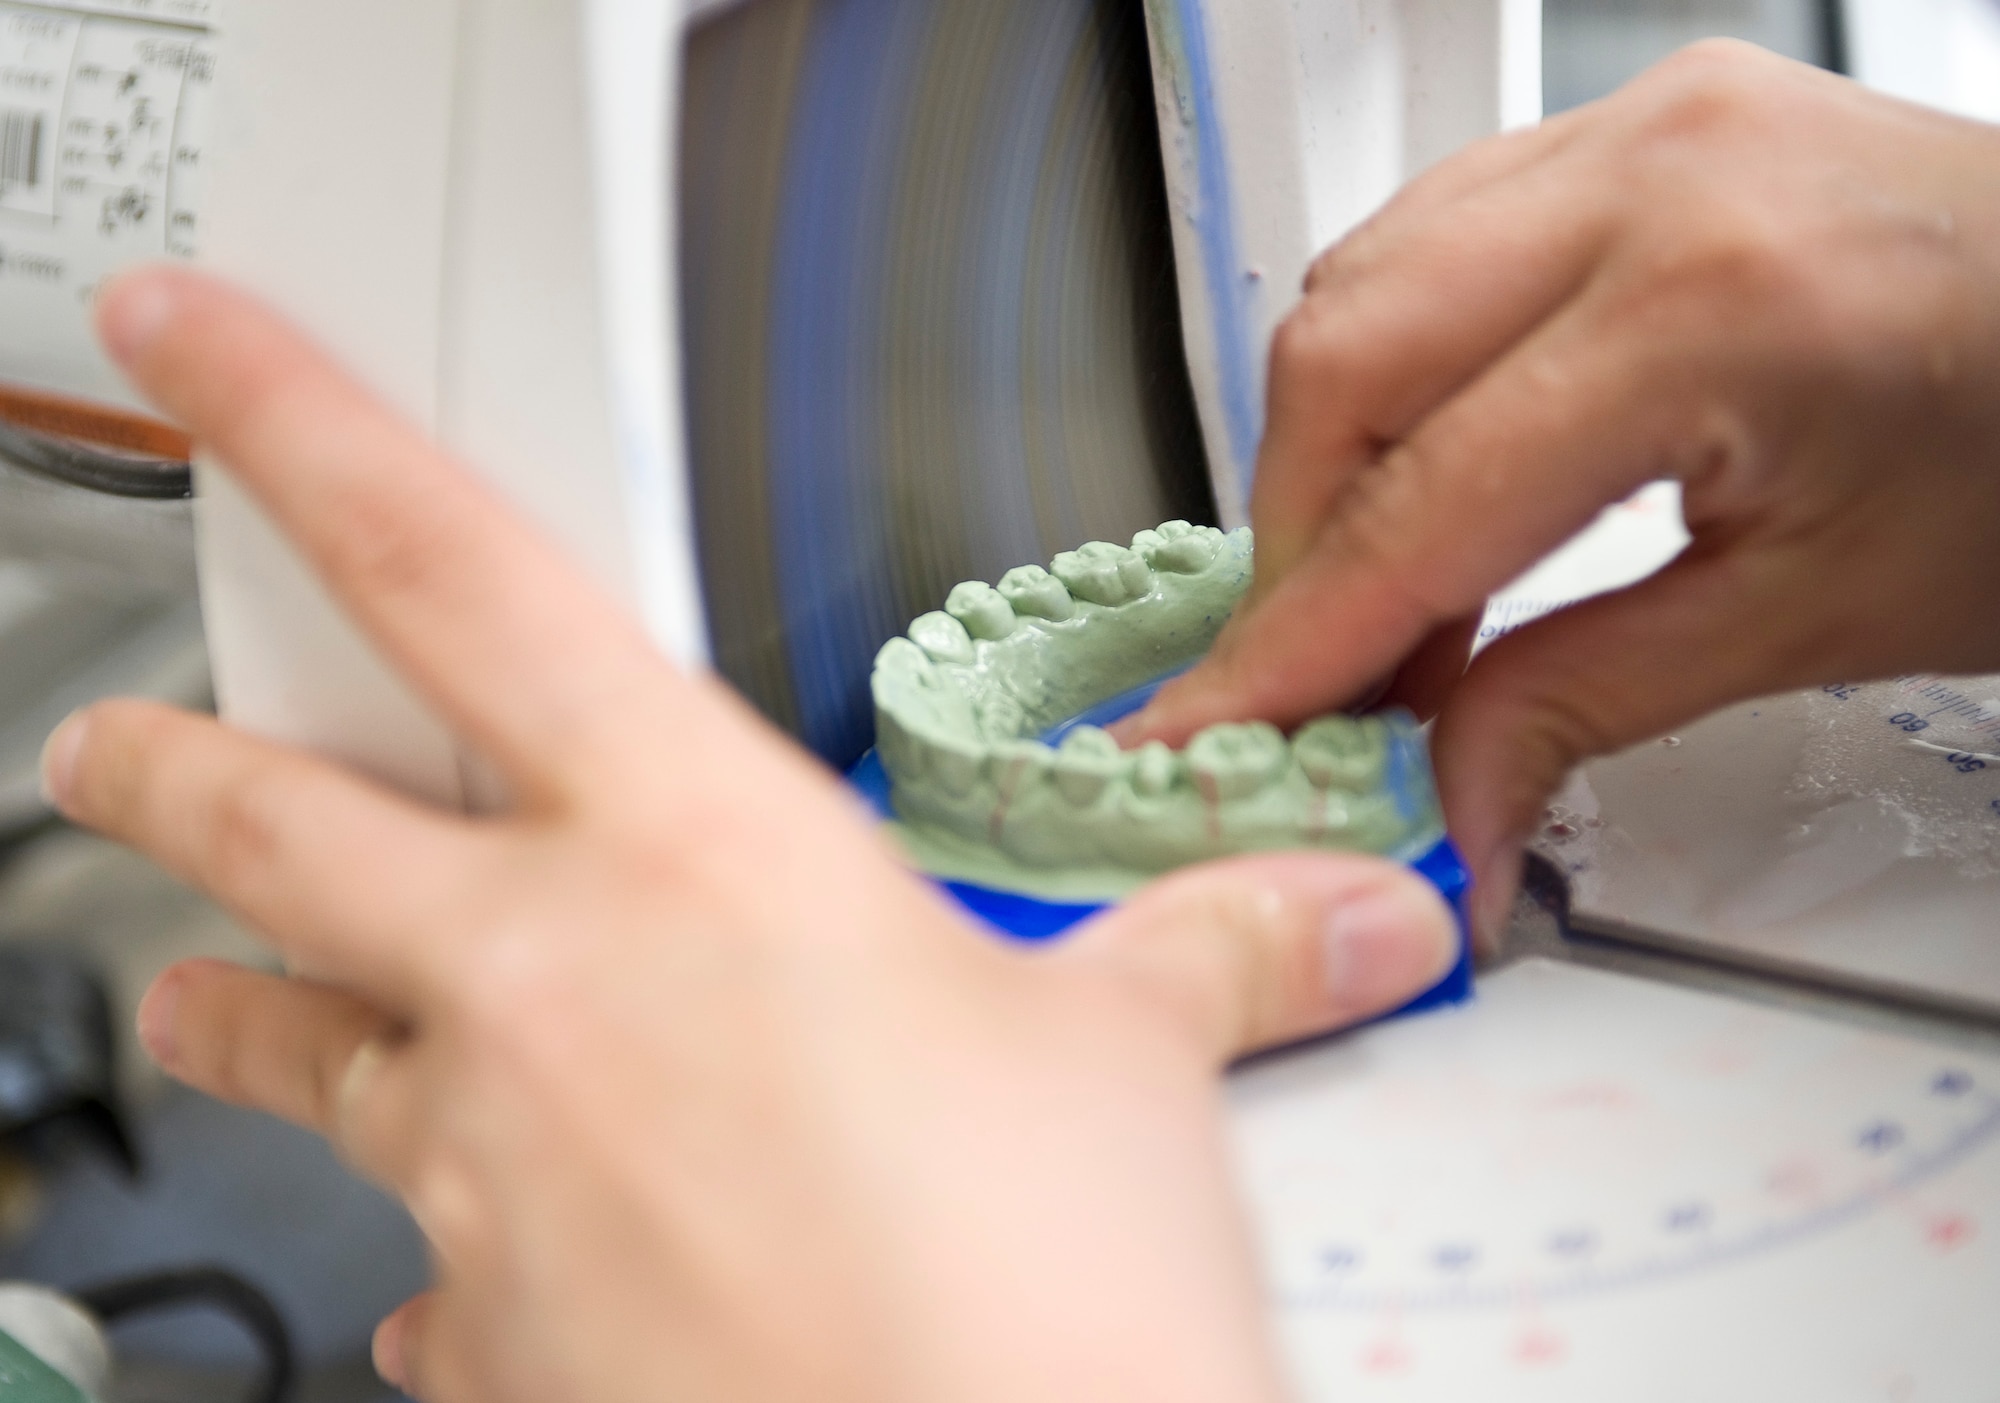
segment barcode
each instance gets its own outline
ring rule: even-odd
[[[39,187],[42,173],[41,149],[45,115],[37,112],[0,111],[0,188],[15,186],[33,189]]]

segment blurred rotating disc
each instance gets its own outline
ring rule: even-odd
[[[680,212],[690,446],[703,578],[714,658],[723,675],[832,763],[854,760],[873,735],[866,680],[875,650],[962,579],[987,579],[1090,539],[1118,539],[1172,516],[1211,521],[1213,509],[1184,356],[1142,9],[1134,0],[754,0],[705,22],[690,38],[684,99]]]

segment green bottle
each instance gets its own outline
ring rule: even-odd
[[[90,1399],[68,1379],[4,1331],[0,1331],[0,1403],[91,1403]]]

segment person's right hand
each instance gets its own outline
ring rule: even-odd
[[[2000,663],[2000,129],[1920,109],[1737,43],[1707,43],[1682,53],[1605,101],[1467,151],[1424,177],[1314,267],[1304,303],[1278,333],[1253,511],[1258,537],[1257,588],[1212,655],[1120,734],[1178,742],[1208,724],[1255,715],[1288,725],[1349,701],[1398,668],[1420,704],[1458,680],[1471,627],[1489,594],[1645,482],[1678,478],[1694,545],[1654,579],[1529,626],[1483,653],[1444,703],[1435,740],[1441,787],[1451,826],[1482,881],[1481,922],[1489,938],[1511,903],[1522,842],[1573,763],[1648,738],[1727,702],[1787,688],[1922,669],[1965,673]]]

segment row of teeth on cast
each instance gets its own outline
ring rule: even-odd
[[[1048,569],[1033,564],[1008,571],[996,585],[973,580],[952,589],[944,610],[923,615],[911,624],[907,636],[939,663],[971,663],[974,640],[997,642],[1011,635],[1024,617],[1060,624],[1076,616],[1078,600],[1110,609],[1146,597],[1154,588],[1155,572],[1197,575],[1214,563],[1225,537],[1221,530],[1177,520],[1136,533],[1129,548],[1106,542],[1092,542],[1056,556]]]
[[[1388,724],[1376,718],[1326,717],[1308,724],[1289,740],[1276,727],[1262,722],[1218,724],[1197,734],[1182,753],[1156,741],[1126,752],[1107,731],[1086,725],[1069,731],[1058,748],[1025,738],[985,745],[967,738],[908,730],[883,740],[904,751],[897,767],[925,773],[953,796],[966,797],[983,778],[1002,795],[1018,795],[1047,779],[1078,808],[1095,805],[1107,790],[1121,783],[1145,799],[1164,797],[1185,781],[1212,804],[1244,800],[1300,775],[1316,789],[1362,796],[1376,792],[1384,779],[1388,753]]]
[[[1108,693],[1132,686],[1204,651],[1248,584],[1251,543],[1247,530],[1234,535],[1177,521],[1136,534],[1129,548],[1099,541],[1056,556],[1047,568],[1022,566],[992,585],[972,581],[952,589],[944,610],[922,616],[878,653],[873,678],[880,755],[896,788],[898,811],[917,830],[934,825],[1037,868],[1102,863],[1152,870],[1156,850],[1180,860],[1293,831],[1302,839],[1344,841],[1384,852],[1411,836],[1423,815],[1407,812],[1391,790],[1405,783],[1398,756],[1415,741],[1404,718],[1332,716],[1310,722],[1291,737],[1263,721],[1207,727],[1179,751],[1157,741],[1127,752],[1101,727],[1075,726],[1055,746],[1033,738],[1042,728],[1078,710],[1099,682]]]
[[[894,705],[883,709],[885,747],[905,779],[926,772],[950,793],[963,797],[984,777],[1003,794],[1016,794],[1046,778],[1072,803],[1087,807],[1120,781],[1142,797],[1164,796],[1184,781],[1216,803],[1247,798],[1300,772],[1315,788],[1359,794],[1371,792],[1383,778],[1388,748],[1385,722],[1334,716],[1311,723],[1289,742],[1277,728],[1262,722],[1220,724],[1199,733],[1182,753],[1156,742],[1127,753],[1102,729],[1085,725],[1071,730],[1058,748],[1019,736],[1028,719],[1017,703],[1002,694],[967,700],[976,734],[954,735],[952,726],[927,726]],[[1219,529],[1172,521],[1136,534],[1129,548],[1097,541],[1057,555],[1047,569],[1031,565],[1010,570],[996,585],[970,581],[953,588],[943,611],[922,615],[878,656],[877,670],[953,709],[942,693],[957,691],[936,664],[963,665],[975,661],[974,640],[997,642],[1010,636],[1025,617],[1059,624],[1076,617],[1078,599],[1109,610],[1151,594],[1155,572],[1195,576],[1215,563],[1226,537]]]

